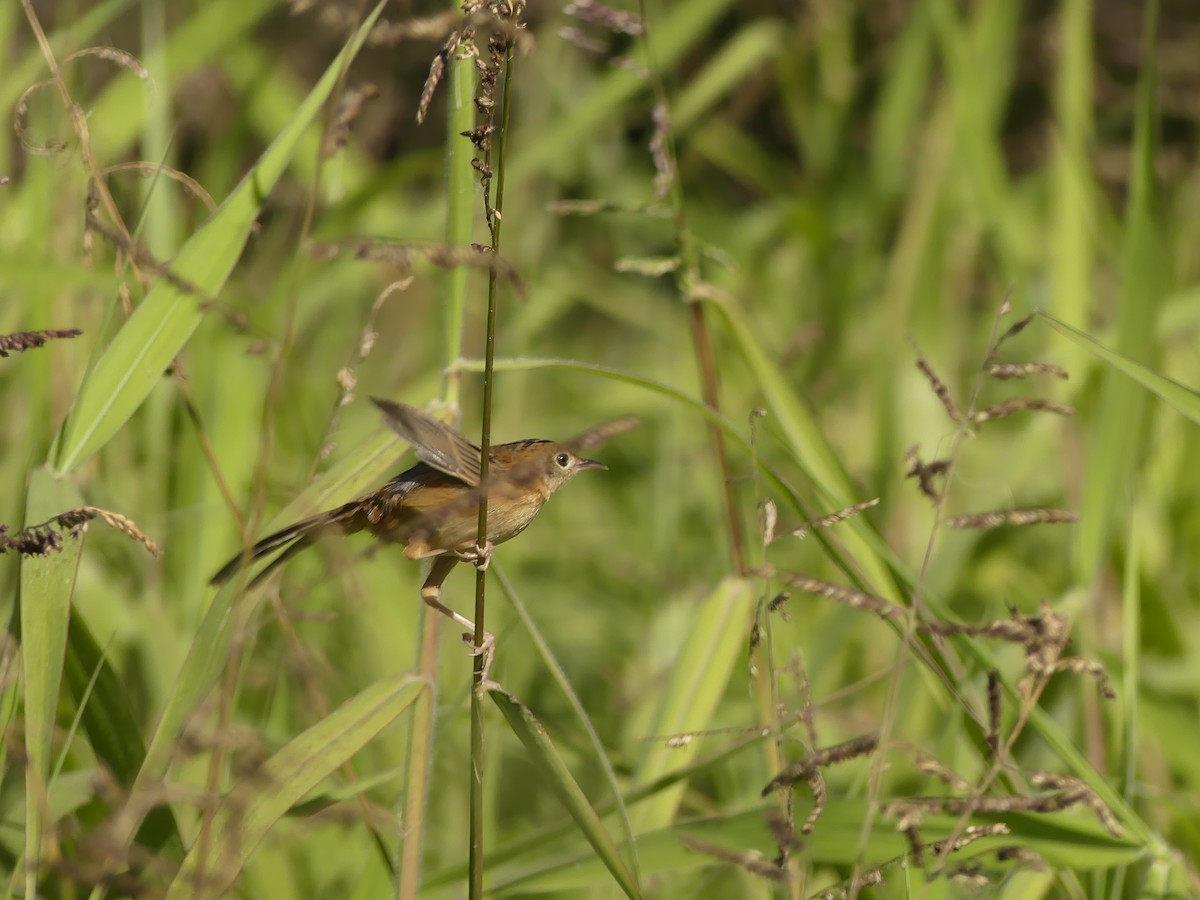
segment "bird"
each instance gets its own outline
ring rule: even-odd
[[[470,631],[464,637],[490,664],[495,638],[485,631],[481,645],[474,646],[475,624],[441,602],[441,585],[458,561],[468,561],[486,569],[494,547],[522,533],[552,495],[582,471],[608,469],[604,464],[579,453],[637,425],[637,418],[629,417],[595,427],[564,443],[536,438],[491,446],[486,482],[480,483],[481,449],[449,425],[413,406],[372,397],[371,401],[382,411],[386,424],[414,448],[418,462],[371,493],[267,535],[228,561],[209,581],[217,587],[259,559],[282,550],[248,585],[253,588],[274,570],[323,536],[367,531],[383,542],[404,545],[404,556],[415,561],[433,557],[432,567],[420,591],[422,601]],[[485,493],[488,501],[487,534],[483,547],[477,547],[479,502]]]

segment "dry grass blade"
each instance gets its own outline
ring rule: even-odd
[[[1049,867],[1044,859],[1033,850],[1022,847],[1005,847],[997,850],[995,856],[998,863],[1014,862],[1024,867],[1039,871],[1047,871]]]
[[[1054,798],[1066,808],[1077,803],[1086,805],[1114,838],[1122,836],[1123,832],[1119,824],[1108,808],[1088,785],[1077,777],[1049,772],[1035,771],[1029,774],[1035,787],[1055,791]]]
[[[1022,645],[1025,652],[1027,676],[1043,678],[1062,672],[1086,675],[1096,678],[1100,690],[1106,698],[1113,699],[1116,695],[1101,665],[1094,661],[1075,657],[1064,659],[1060,657],[1069,637],[1069,627],[1066,617],[1043,603],[1038,616],[1014,616],[1008,619],[977,625],[942,622],[928,622],[918,625],[918,631],[945,636],[960,635],[1001,640]],[[999,699],[998,676],[989,672],[988,690],[989,720],[988,746],[992,750],[992,741],[999,728]],[[1021,690],[1029,696],[1030,684],[1024,684]]]
[[[924,867],[924,845],[921,839],[919,830],[914,823],[907,823],[897,828],[904,834],[909,846],[909,852],[915,865],[919,867]]]
[[[559,29],[557,33],[559,37],[580,49],[598,56],[608,53],[609,48],[608,43],[600,39],[587,35],[579,29],[565,26]]]
[[[676,175],[674,159],[669,150],[669,144],[671,129],[669,112],[665,103],[655,103],[652,116],[654,126],[649,146],[656,173],[654,179],[654,198],[658,201],[667,197],[674,183]]]
[[[488,44],[496,42],[506,44],[524,39],[524,33],[518,17],[518,4],[488,4],[480,0],[467,0],[462,5],[463,16],[446,17],[424,20],[415,20],[406,25],[392,26],[374,36],[377,43],[395,43],[406,38],[417,36],[417,29],[435,28],[437,23],[445,23],[452,27],[441,49],[435,55],[418,102],[417,121],[420,125],[425,121],[434,95],[446,71],[448,61],[458,54],[479,59],[480,54],[475,42],[476,29],[483,28],[492,33]],[[479,97],[490,96],[489,86],[481,83]],[[433,34],[421,35],[427,38]]]
[[[634,214],[648,218],[665,219],[672,215],[670,207],[660,203],[635,203],[616,201],[579,198],[550,201],[544,206],[547,211],[556,215],[585,217],[608,213]]]
[[[1066,639],[1066,619],[1061,614],[1052,611],[1044,603],[1039,616],[1025,616],[1014,613],[1012,617],[978,625],[948,622],[922,622],[917,628],[922,632],[946,636],[959,634],[1007,641],[1022,644],[1028,648],[1040,646],[1044,641],[1051,639],[1064,646]]]
[[[85,530],[89,521],[98,517],[110,527],[142,543],[153,556],[159,556],[161,552],[155,542],[142,532],[132,520],[125,516],[93,506],[83,506],[60,514],[44,523],[26,528],[10,537],[6,535],[6,526],[0,526],[0,554],[12,549],[23,556],[44,556],[62,549],[62,531],[75,536]]]
[[[783,882],[787,880],[787,872],[775,862],[768,860],[756,851],[740,853],[683,833],[679,838],[689,849],[721,861],[731,863],[754,875],[776,882]]]
[[[100,174],[106,177],[113,174],[129,172],[135,172],[147,178],[162,176],[178,183],[187,193],[203,203],[210,213],[215,212],[218,206],[208,191],[195,179],[186,173],[166,165],[146,161],[136,160],[108,166],[100,170]]]
[[[1024,526],[1040,524],[1067,524],[1079,522],[1079,513],[1067,510],[1040,508],[1000,510],[951,517],[946,520],[947,527],[958,529],[986,529],[1004,526]]]
[[[1006,418],[1018,413],[1027,411],[1044,412],[1066,416],[1072,416],[1076,413],[1073,407],[1063,404],[1038,398],[1016,398],[975,412],[971,418],[972,423],[977,426],[989,421]]]
[[[1042,814],[1058,812],[1080,804],[1087,806],[1110,833],[1115,837],[1121,836],[1122,832],[1114,816],[1089,786],[1074,776],[1038,771],[1029,773],[1034,788],[1051,792],[1041,796],[1020,795],[1000,797],[965,796],[915,797],[900,799],[884,804],[882,810],[884,814],[897,819],[897,829],[908,832],[914,830],[922,823],[926,814],[973,815],[979,813],[996,814],[1010,812],[1021,812]],[[955,838],[927,845],[928,848],[936,848],[939,855],[957,850],[984,835],[978,829],[968,828]],[[1000,827],[1006,830],[991,834],[1007,834],[1007,827],[999,822],[986,828]]]
[[[777,845],[790,851],[798,850],[804,848],[804,841],[795,832],[790,821],[777,810],[771,810],[767,816],[767,824]]]
[[[667,256],[665,257],[624,257],[617,260],[614,265],[614,271],[621,273],[629,273],[638,274],[650,278],[657,278],[678,271],[684,261],[678,256]]]
[[[1069,378],[1067,371],[1061,367],[1053,364],[1038,362],[1023,363],[993,364],[988,367],[987,374],[991,377],[999,380],[1020,379],[1035,375],[1049,375],[1064,380]]]
[[[899,860],[887,866],[873,868],[863,871],[856,876],[840,883],[835,887],[827,889],[813,896],[813,900],[846,900],[851,897],[857,897],[864,888],[879,886],[884,883],[883,868],[892,867],[899,864]]]
[[[150,81],[150,74],[148,69],[134,56],[126,51],[110,46],[98,46],[83,49],[71,54],[63,59],[59,66],[64,67],[75,61],[85,58],[94,58],[104,60],[124,69],[140,81]]]
[[[316,258],[328,260],[348,251],[357,259],[390,264],[406,275],[419,263],[425,262],[445,271],[460,267],[488,270],[510,285],[524,299],[527,288],[513,264],[484,247],[459,247],[433,243],[418,243],[369,239],[350,239],[339,241],[315,242],[310,246]]]
[[[985,741],[990,757],[994,760],[999,752],[1000,740],[1001,700],[1001,684],[999,672],[993,669],[988,671],[987,688],[988,722],[988,729]]]
[[[778,521],[778,507],[772,499],[764,499],[759,504],[759,521],[761,538],[764,546],[770,545],[775,540]]]
[[[989,362],[994,359],[995,355],[1003,344],[1023,331],[1030,323],[1035,316],[1031,314],[1015,323],[1011,326],[997,339],[989,356]]]
[[[24,151],[32,155],[41,156],[51,156],[63,152],[67,147],[66,143],[59,141],[49,141],[45,143],[38,143],[30,136],[26,124],[29,108],[30,98],[35,94],[45,88],[54,86],[55,82],[51,78],[30,84],[23,92],[14,106],[13,119],[13,129]]]
[[[20,352],[30,349],[42,347],[51,340],[72,338],[81,335],[82,331],[78,329],[48,329],[44,330],[21,332],[4,335],[0,335],[0,358],[8,357],[11,352]]]
[[[30,85],[23,91],[14,108],[13,128],[24,149],[29,153],[42,156],[56,155],[66,149],[66,144],[57,141],[41,144],[34,142],[29,136],[26,124],[30,99],[38,91],[59,84],[55,79],[46,79]],[[110,62],[127,71],[139,80],[149,82],[149,72],[132,54],[114,47],[89,47],[76,52],[64,58],[58,66],[60,72],[71,63],[84,58],[95,58]]]
[[[643,24],[641,18],[633,13],[618,10],[593,0],[572,0],[564,10],[565,14],[620,34],[631,35],[638,35],[643,33]]]
[[[760,577],[778,577],[791,587],[804,593],[825,597],[855,609],[870,611],[883,618],[894,619],[904,614],[904,609],[879,596],[869,594],[812,577],[786,572],[777,572],[770,568],[754,570],[751,574]]]
[[[875,498],[854,505],[822,517],[810,521],[800,528],[790,532],[795,537],[803,538],[807,536],[809,530],[819,528],[826,528],[857,515],[866,510],[877,506],[880,502],[880,498]]]
[[[895,800],[884,804],[882,810],[886,816],[898,818],[902,830],[922,821],[925,814],[971,815],[976,813],[995,814],[1013,812],[1048,813],[1058,812],[1084,801],[1084,796],[1075,792],[1059,792],[1045,796],[959,797],[912,797]]]
[[[878,749],[878,737],[874,735],[865,735],[829,747],[816,750],[802,761],[790,765],[782,772],[777,775],[760,791],[765,796],[778,789],[791,786],[801,781],[807,781],[816,770],[854,758],[869,755]]]
[[[939,760],[924,754],[920,754],[916,763],[916,770],[937,778],[956,790],[965,793],[971,789],[970,784],[959,775]]]
[[[756,735],[760,737],[768,737],[771,733],[770,728],[751,726],[747,727],[734,727],[698,730],[678,733],[665,738],[659,737],[646,738],[645,740],[653,742],[663,741],[664,746],[673,749],[678,749],[689,746],[695,739],[718,736],[737,736]]]
[[[938,856],[959,851],[984,838],[1008,835],[1012,831],[1005,823],[992,823],[987,825],[971,826],[963,830],[962,834],[952,839],[940,840],[926,846]]]
[[[915,445],[906,452],[905,461],[907,468],[905,478],[916,478],[921,492],[932,502],[936,504],[941,498],[942,491],[935,483],[935,479],[945,476],[949,469],[951,462],[947,459],[936,459],[928,463],[923,462],[919,455],[919,446]]]
[[[1100,662],[1079,657],[1062,658],[1056,662],[1053,668],[1054,673],[1066,672],[1093,677],[1097,682],[1097,687],[1105,698],[1111,700],[1116,699],[1117,694]]]
[[[377,86],[372,83],[368,83],[348,89],[340,99],[336,114],[323,143],[322,153],[325,158],[331,157],[347,143],[352,127],[370,101],[378,97],[380,92]]]
[[[120,229],[111,228],[99,219],[95,209],[89,209],[86,220],[87,233],[98,233],[113,246],[139,266],[147,271],[157,275],[180,292],[199,298],[205,307],[218,305],[217,297],[207,293],[194,282],[178,274],[170,263],[162,263],[141,243],[125,236]]]
[[[931,365],[919,352],[916,365],[925,376],[930,385],[946,412],[953,422],[958,423],[962,422],[962,415],[947,386],[934,371]]]

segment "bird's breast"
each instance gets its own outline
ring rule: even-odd
[[[494,545],[510,539],[527,527],[539,511],[545,500],[540,493],[532,493],[526,497],[516,498],[497,497],[489,500],[488,519],[488,536]]]

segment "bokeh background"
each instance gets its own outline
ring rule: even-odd
[[[1038,796],[1030,770],[1070,773],[1114,803],[1119,838],[1082,801],[1059,813],[999,815],[1041,863],[978,854],[975,891],[998,896],[1181,896],[1198,891],[1200,653],[1200,453],[1193,388],[1164,403],[1170,384],[1200,385],[1200,7],[1188,0],[769,2],[674,0],[606,17],[590,4],[531,3],[523,9],[512,74],[500,254],[522,286],[499,282],[493,437],[564,439],[604,420],[636,414],[642,426],[594,452],[610,469],[573,481],[497,559],[486,618],[500,645],[493,676],[532,711],[597,810],[675,770],[688,776],[628,807],[641,891],[652,897],[807,895],[913,852],[880,802],[955,791],[917,766],[932,755],[988,796]],[[420,567],[362,537],[321,543],[256,592],[210,589],[207,578],[247,540],[376,487],[411,462],[366,398],[379,395],[435,410],[479,436],[488,268],[447,265],[447,247],[489,242],[470,142],[472,60],[437,87],[425,123],[415,121],[431,63],[449,33],[443,5],[392,2],[348,69],[304,119],[305,103],[369,7],[267,0],[81,0],[0,7],[0,106],[12,119],[0,167],[0,333],[77,327],[82,335],[0,360],[0,519],[12,533],[84,503],[127,516],[163,549],[160,558],[98,520],[64,560],[0,557],[0,598],[12,623],[4,662],[0,858],[6,895],[99,896],[196,886],[197,835],[218,832],[198,862],[253,897],[466,895],[470,658],[445,626],[436,662],[421,657]],[[543,760],[486,700],[487,885],[504,895],[616,895],[616,883],[557,798]],[[949,685],[913,638],[869,613],[795,591],[777,614],[764,609],[787,585],[761,573],[766,563],[925,609],[927,618],[982,623],[1053,608],[1072,624],[1071,654],[1102,664],[1118,693],[1106,702],[1090,676],[1058,675],[1029,711],[1020,709],[1021,650],[976,637],[948,643],[963,681]],[[424,670],[425,691],[361,730],[360,752],[323,748],[331,773],[278,810],[245,868],[247,811],[290,775],[262,764],[345,702]],[[759,794],[781,765],[813,753],[820,746],[880,732],[882,750],[827,770],[828,809],[773,881],[751,870],[781,852],[767,819],[787,804]],[[1080,524],[950,532],[906,473],[913,444],[926,460],[956,453],[944,514],[1015,508],[1077,509]],[[979,378],[995,331],[1040,309],[1145,367],[1147,388],[1041,317],[1002,347],[1003,360],[1053,362],[1071,375],[1012,385]],[[1026,411],[962,438],[915,361],[924,357],[965,410],[1032,395],[1072,406],[1073,417]],[[300,118],[275,184],[243,191],[244,223],[209,217]],[[988,668],[1008,685],[1001,733],[1014,736],[997,779],[981,744]],[[885,874],[879,897],[967,890],[929,859]],[[803,539],[788,534],[810,520],[877,497],[870,511]],[[721,467],[704,407],[706,379],[717,386],[727,463]],[[448,579],[445,600],[470,616],[474,579],[464,565]],[[334,147],[345,98],[373,91]],[[133,844],[124,814],[157,807]],[[71,613],[40,623],[43,591]],[[681,751],[664,752],[665,737],[707,730]],[[921,836],[936,841],[963,825],[949,815]],[[814,804],[803,784],[794,795],[797,826]],[[621,843],[627,825],[609,812],[603,822]],[[534,623],[517,615],[502,577]]]

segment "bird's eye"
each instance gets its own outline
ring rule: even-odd
[[[559,453],[555,459],[556,463],[562,468],[567,468],[570,462],[570,456],[566,453]]]

